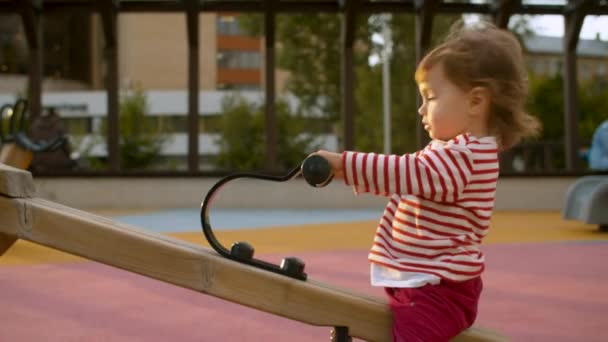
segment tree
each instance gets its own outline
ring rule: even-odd
[[[391,75],[391,143],[394,153],[412,152],[417,149],[416,136],[416,127],[420,118],[417,111],[416,97],[418,92],[414,77],[416,67],[415,50],[415,18],[411,15],[393,15],[391,22],[393,45],[390,69]],[[358,115],[355,122],[356,126],[356,145],[358,149],[365,150],[381,151],[383,147],[382,94],[382,69],[381,64],[373,65],[362,63],[357,68],[357,82],[356,95]],[[438,16],[434,18],[432,45],[439,43],[459,16]],[[371,37],[380,31],[380,25],[372,17],[368,41],[370,47],[369,54],[377,53],[383,47],[374,43]]]
[[[564,120],[563,79],[560,73],[552,77],[530,76],[530,94],[527,109],[541,120],[543,126],[542,139],[552,141],[561,141],[564,136]],[[608,88],[594,87],[594,81],[580,82],[578,89],[579,109],[579,122],[578,131],[581,141],[581,145],[585,146],[589,144],[594,131],[597,127],[607,116],[608,100]]]
[[[147,99],[145,94],[140,88],[136,88],[132,93],[126,96],[120,105],[120,116],[119,120],[120,140],[120,148],[121,166],[125,169],[142,169],[151,166],[160,156],[163,145],[167,138],[158,132],[152,119],[146,116],[147,108]]]
[[[290,73],[286,90],[296,96],[300,102],[300,111],[305,112],[311,111],[323,113],[336,126],[341,126],[341,51],[341,20],[339,15],[330,14],[318,15],[286,15],[277,17],[276,36],[278,49],[277,66]],[[356,83],[355,94],[357,109],[355,121],[355,148],[361,150],[382,150],[382,106],[381,69],[379,65],[371,66],[368,61],[371,54],[377,53],[379,46],[373,42],[372,37],[380,32],[381,26],[376,16],[369,17],[361,15],[357,20],[355,51]],[[415,66],[415,36],[414,15],[394,15],[393,20],[394,55],[391,63],[392,113],[392,143],[397,153],[415,150],[415,129],[418,118],[416,106],[417,89],[413,77]],[[244,31],[256,36],[263,34],[263,18],[259,16],[241,15],[238,21]],[[435,41],[445,33],[458,16],[436,16],[433,34]]]
[[[159,160],[163,144],[167,141],[168,137],[159,130],[154,119],[146,115],[147,110],[147,98],[143,90],[139,87],[135,87],[134,89],[127,92],[122,96],[119,111],[119,148],[121,168],[126,170],[145,169],[150,167]],[[105,168],[105,165],[95,160],[90,160],[92,168]],[[96,144],[101,143],[100,139],[94,139],[90,146],[86,146],[85,150],[89,150]],[[103,123],[102,132],[107,132],[107,123]]]
[[[217,165],[225,169],[240,170],[260,170],[264,168],[265,140],[264,111],[263,104],[247,102],[242,96],[236,95],[224,97],[222,105],[222,115],[221,134],[218,140],[220,151],[216,159]],[[296,166],[311,152],[319,148],[310,134],[306,134],[307,129],[306,120],[292,112],[286,102],[278,101],[276,108],[278,169],[288,170]]]
[[[554,164],[557,168],[564,168],[565,160],[563,145],[565,132],[564,123],[563,81],[561,74],[550,77],[530,75],[530,92],[527,105],[527,110],[538,117],[542,124],[543,129],[541,139],[543,143],[557,146],[557,154],[553,154]],[[608,88],[596,87],[596,83],[592,81],[580,83],[578,89],[578,120],[578,131],[581,147],[589,146],[594,132],[597,127],[607,117],[608,99]]]

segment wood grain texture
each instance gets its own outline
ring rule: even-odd
[[[11,197],[32,197],[35,193],[35,188],[31,173],[19,169],[2,163],[0,163],[0,195]]]
[[[0,148],[0,162],[10,166],[24,170],[29,167],[33,158],[33,153],[22,148],[13,143],[3,144]]]
[[[150,232],[38,198],[24,199],[11,199],[0,196],[0,232],[113,266],[260,310],[309,324],[321,326],[348,326],[350,335],[370,341],[390,341],[391,314],[385,300],[355,293],[310,279],[304,282],[261,270],[223,258],[210,249],[162,235]],[[505,339],[492,332],[481,329],[469,329],[461,334],[455,341],[500,341]]]
[[[0,233],[0,256],[1,256],[16,242],[17,238],[8,234]]]

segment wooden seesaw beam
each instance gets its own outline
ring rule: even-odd
[[[301,281],[251,267],[222,257],[210,249],[166,236],[143,230],[33,196],[33,181],[30,173],[0,164],[0,233],[4,236],[26,240],[132,272],[207,294],[256,309],[313,325],[330,327],[339,326],[348,327],[351,336],[370,341],[391,341],[391,315],[385,300],[358,294],[313,280]],[[471,328],[460,334],[454,341],[505,341],[504,337],[485,329]]]
[[[35,191],[31,177],[21,173],[7,173],[5,177],[0,178],[0,189],[7,189],[7,193],[13,193],[17,197],[28,197],[33,196]],[[0,144],[0,165],[4,164],[21,169],[27,169],[33,158],[33,153],[23,149],[13,143]],[[17,238],[0,232],[0,257],[16,242]],[[23,186],[23,188],[18,187]]]
[[[24,149],[20,147],[14,143],[4,143],[0,148],[0,162],[5,164],[11,166],[24,170],[28,168],[33,158],[33,153]]]

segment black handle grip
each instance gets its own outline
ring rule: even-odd
[[[251,265],[255,267],[301,280],[307,280],[307,274],[304,272],[305,264],[302,260],[294,257],[289,257],[284,259],[280,266],[276,265],[260,260],[254,258],[254,248],[249,243],[241,241],[233,244],[230,249],[223,246],[214,235],[209,218],[209,214],[210,206],[216,192],[224,185],[230,181],[240,178],[249,178],[280,182],[284,182],[295,178],[302,174],[309,184],[316,187],[322,187],[326,185],[333,179],[332,168],[328,161],[324,158],[318,155],[312,155],[304,160],[302,164],[292,170],[286,176],[274,176],[255,173],[238,173],[227,176],[219,180],[209,191],[203,201],[200,214],[203,233],[212,248],[221,255],[232,260]]]
[[[331,166],[327,160],[323,157],[319,155],[312,155],[304,160],[302,164],[302,173],[304,177],[308,184],[315,187],[323,187],[330,183],[333,178],[332,170]]]
[[[223,246],[214,235],[209,218],[209,211],[212,200],[216,192],[228,182],[240,178],[248,178],[265,180],[279,182],[284,182],[298,177],[302,172],[302,165],[299,165],[284,176],[275,176],[256,173],[238,173],[227,176],[219,180],[208,192],[202,204],[200,215],[203,233],[212,248],[221,255],[232,260],[247,264],[262,269],[305,281],[308,275],[304,272],[304,262],[296,258],[292,257],[284,259],[280,266],[261,260],[254,258],[254,248],[249,243],[241,241],[233,244],[230,249]]]

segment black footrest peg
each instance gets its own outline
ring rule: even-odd
[[[282,260],[280,267],[284,271],[286,275],[297,278],[301,278],[304,273],[305,263],[301,259],[294,257],[287,257]]]
[[[246,261],[251,260],[253,257],[254,253],[254,249],[249,243],[245,242],[236,242],[231,246],[230,255],[239,260]]]

